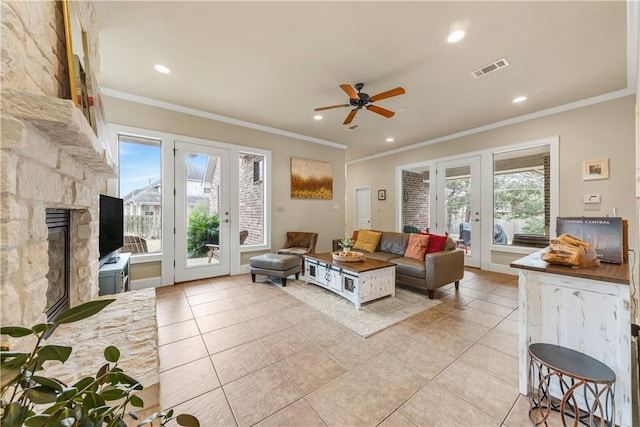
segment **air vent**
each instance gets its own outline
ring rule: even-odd
[[[352,131],[357,129],[360,126],[356,124],[352,124],[354,125],[347,126],[347,127],[343,129],[347,131]]]
[[[501,59],[472,72],[470,74],[476,78],[482,77],[487,74],[505,67],[509,65],[508,61],[504,58]]]

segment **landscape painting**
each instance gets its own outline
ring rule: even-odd
[[[291,198],[316,199],[333,199],[333,184],[332,163],[324,162],[291,157]]]

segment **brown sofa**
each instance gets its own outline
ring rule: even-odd
[[[464,276],[464,253],[461,249],[457,249],[455,243],[451,238],[447,238],[445,248],[441,251],[426,254],[424,261],[404,257],[410,234],[406,233],[389,232],[383,231],[379,243],[374,252],[363,252],[367,257],[387,261],[396,264],[396,284],[413,287],[427,292],[430,299],[434,299],[435,289],[450,283],[455,283],[455,289],[459,288],[459,282]],[[338,240],[333,240],[333,251],[339,250]]]

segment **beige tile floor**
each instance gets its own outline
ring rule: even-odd
[[[159,340],[161,407],[198,416],[202,426],[509,426],[528,426],[528,400],[518,392],[517,277],[468,269],[457,293],[451,285],[440,289],[436,295],[443,303],[366,339],[362,338],[268,282],[252,283],[249,275],[217,278],[186,283],[156,290]]]

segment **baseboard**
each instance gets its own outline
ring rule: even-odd
[[[501,273],[516,276],[518,275],[518,270],[507,265],[494,263],[490,263],[490,271],[493,272]]]
[[[153,277],[151,278],[132,280],[130,283],[130,290],[138,290],[148,288],[153,288],[162,286],[161,277]]]

